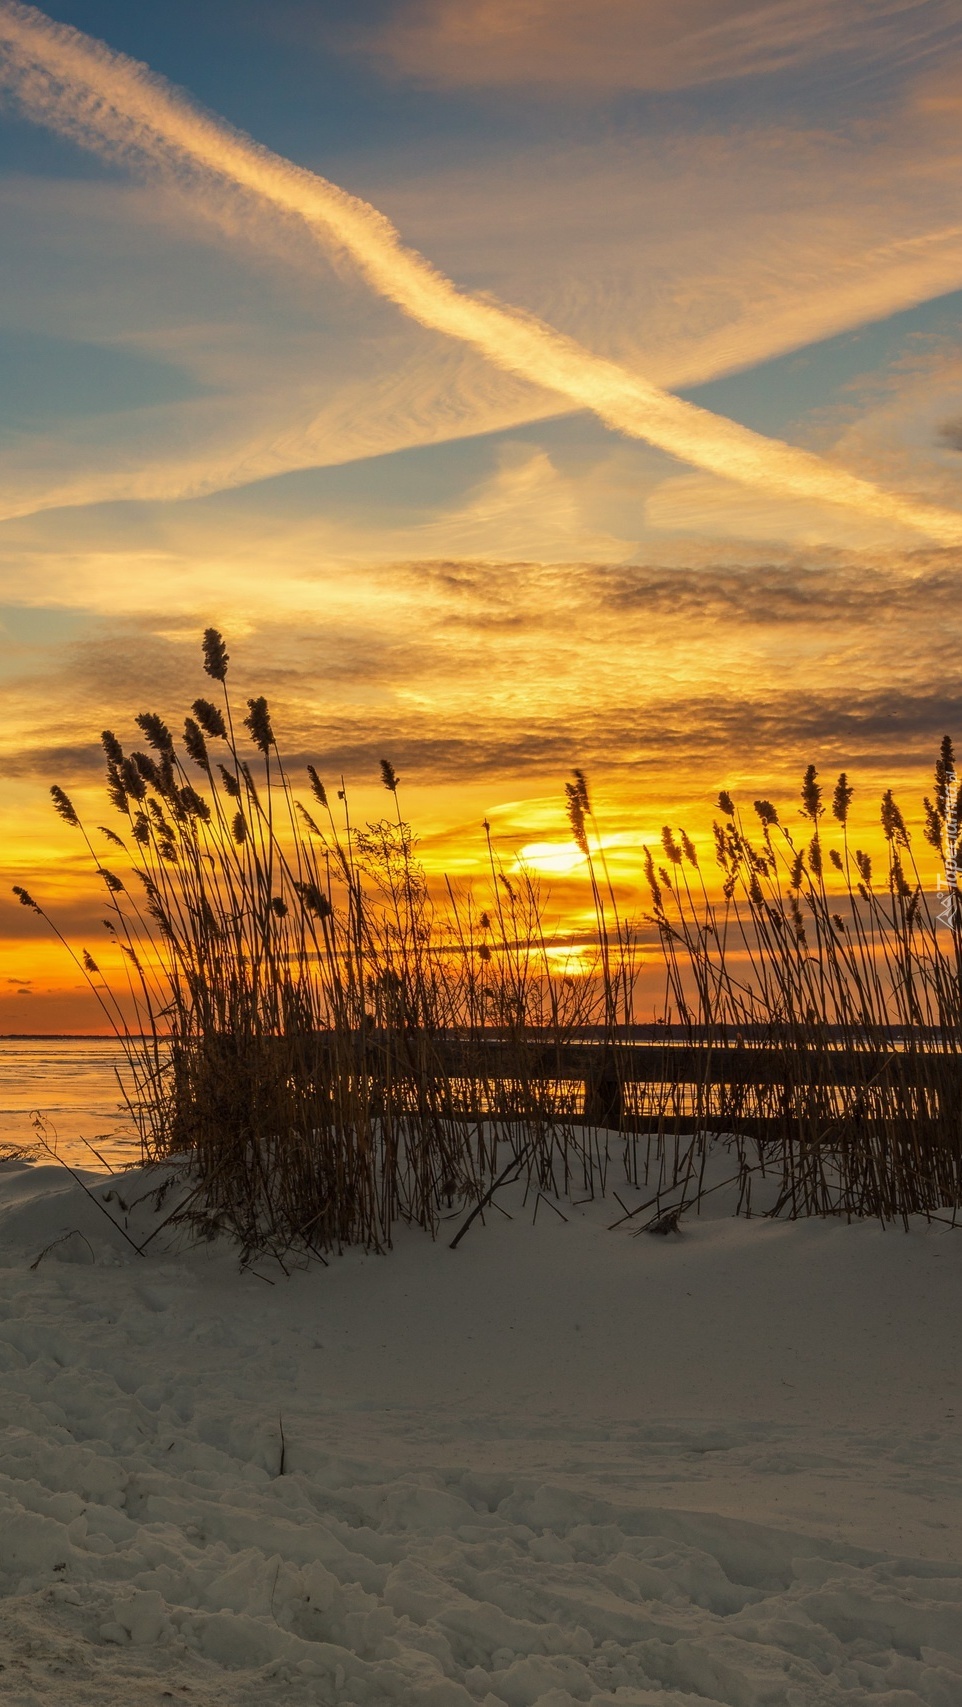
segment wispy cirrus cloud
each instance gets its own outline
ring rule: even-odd
[[[861,71],[883,54],[899,53],[905,62],[940,52],[958,27],[958,13],[948,0],[796,0],[593,0],[590,6],[582,0],[408,0],[372,29],[356,31],[360,42],[395,70],[429,84],[464,86],[518,85],[609,90],[671,90],[766,74],[858,51]]]
[[[100,153],[172,173],[219,200],[226,185],[307,226],[323,245],[349,257],[369,285],[419,324],[468,345],[503,370],[558,394],[577,407],[590,409],[608,425],[727,479],[787,495],[850,507],[947,542],[962,540],[962,514],[890,493],[799,448],[763,436],[674,397],[616,363],[597,356],[545,324],[507,307],[461,291],[413,250],[404,247],[392,225],[375,210],[321,178],[287,162],[198,111],[138,65],[14,0],[0,6],[0,37],[6,49],[3,77],[27,113]]]
[[[0,519],[60,506],[193,497],[308,466],[331,465],[558,413],[558,397],[500,372],[462,345],[442,340],[399,317],[390,305],[338,277],[307,237],[299,242],[260,215],[239,231],[202,216],[190,199],[166,186],[15,178],[0,181],[0,215],[7,237],[4,317],[11,342],[26,333],[34,379],[45,379],[54,401],[60,384],[62,338],[85,358],[85,407],[58,407],[7,426],[0,455]],[[181,382],[164,389],[181,393],[160,402],[133,384],[107,408],[99,405],[98,358],[115,363],[128,355]],[[9,387],[0,402],[10,414]]]
[[[369,193],[389,203],[393,217],[450,270],[514,300],[620,362],[639,367],[665,388],[695,385],[900,311],[962,286],[962,223],[958,216],[961,138],[899,106],[869,133],[744,122],[735,133],[706,128],[694,134],[640,135],[581,146],[518,149],[507,178],[496,165],[411,165],[398,179],[368,175]]]
[[[0,516],[121,499],[178,499],[260,480],[294,469],[324,466],[529,423],[565,411],[565,399],[495,367],[472,350],[402,319],[385,303],[325,266],[315,244],[262,213],[226,227],[169,186],[14,178],[0,182],[0,216],[9,240],[5,264],[6,324],[30,334],[35,373],[46,334],[80,340],[88,369],[96,356],[136,355],[191,382],[184,396],[160,404],[132,394],[126,408],[92,409],[19,425],[0,456]],[[924,135],[908,153],[886,131],[870,145],[839,136],[759,131],[573,149],[521,151],[507,183],[494,168],[408,170],[401,180],[370,184],[425,247],[441,253],[449,270],[524,303],[599,350],[669,386],[703,381],[910,305],[962,281],[962,228],[952,226],[957,173],[950,148],[927,152]],[[48,358],[52,387],[62,365],[55,349]],[[834,188],[830,203],[819,188],[829,176]]]

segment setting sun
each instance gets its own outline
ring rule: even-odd
[[[586,864],[586,856],[572,843],[532,842],[520,848],[517,858],[519,867],[548,874],[568,875]]]

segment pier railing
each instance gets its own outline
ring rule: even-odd
[[[816,1037],[803,1031],[773,1039],[769,1029],[709,1035],[694,1028],[641,1026],[557,1038],[537,1030],[505,1035],[453,1033],[369,1034],[364,1051],[375,1077],[387,1076],[403,1103],[403,1082],[428,1073],[448,1082],[463,1113],[522,1113],[534,1094],[544,1116],[555,1110],[565,1120],[629,1132],[650,1132],[688,1120],[718,1130],[740,1129],[758,1136],[785,1130],[785,1122],[878,1124],[895,1114],[913,1119],[920,1134],[933,1127],[962,1131],[962,1038],[951,1040],[933,1030],[879,1032],[868,1042],[854,1042],[842,1028],[821,1028]]]

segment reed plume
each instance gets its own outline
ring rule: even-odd
[[[60,785],[50,791],[58,817],[84,841],[107,901],[104,926],[122,965],[123,986],[86,947],[75,951],[50,921],[125,1047],[125,1095],[148,1162],[184,1156],[194,1182],[190,1216],[200,1230],[227,1229],[246,1252],[327,1254],[353,1242],[384,1250],[400,1220],[436,1233],[448,1215],[480,1216],[508,1177],[535,1193],[605,1193],[614,1149],[628,1185],[655,1186],[656,1216],[698,1206],[712,1151],[730,1153],[746,1211],[760,1179],[778,1181],[772,1213],[874,1214],[884,1221],[956,1211],[962,1182],[962,926],[954,882],[960,808],[952,742],[942,741],[922,834],[952,878],[949,913],[933,908],[917,866],[912,829],[893,790],[884,790],[879,811],[880,860],[849,842],[853,785],[843,772],[828,795],[813,764],[805,769],[794,813],[757,798],[750,827],[725,789],[712,828],[717,876],[705,869],[690,831],[668,824],[641,857],[651,905],[645,921],[632,920],[612,879],[586,776],[575,769],[563,792],[570,834],[584,862],[593,918],[586,970],[565,972],[536,876],[501,864],[486,822],[487,895],[445,884],[442,906],[425,876],[392,761],[380,760],[380,782],[393,799],[393,817],[357,825],[343,778],[330,791],[313,764],[306,767],[312,814],[286,771],[266,698],[252,696],[235,719],[224,638],[212,627],[203,634],[203,668],[222,690],[222,706],[195,698],[180,743],[156,712],[135,719],[150,751],[125,752],[112,731],[102,734],[108,796],[120,823],[90,832]],[[665,983],[660,1012],[646,1029],[636,1010],[641,927],[655,940]],[[18,884],[19,903],[47,920],[44,908]]]

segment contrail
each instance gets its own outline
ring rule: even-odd
[[[287,161],[201,110],[141,64],[15,0],[0,0],[0,79],[28,116],[109,158],[171,172],[204,187],[231,186],[304,223],[326,247],[348,253],[370,286],[417,322],[476,348],[496,365],[591,410],[610,427],[658,447],[688,463],[772,495],[828,502],[914,529],[945,545],[962,543],[962,514],[885,490],[810,453],[762,435],[665,392],[615,362],[594,355],[572,339],[522,311],[465,293],[417,252],[405,246],[395,228],[377,210],[323,178]]]

